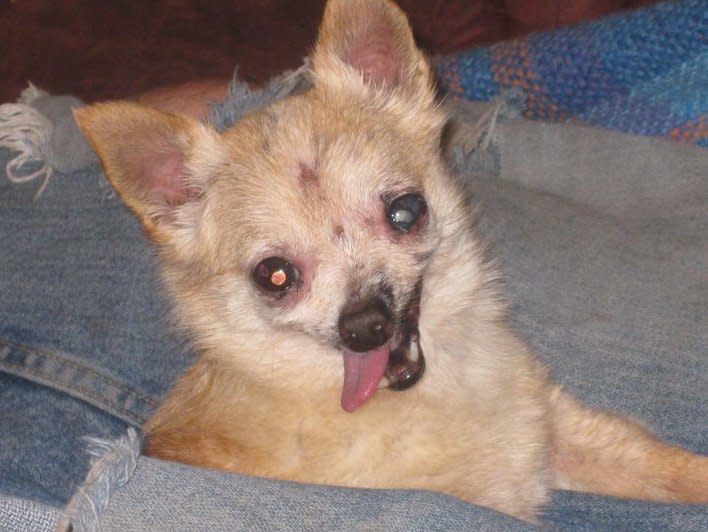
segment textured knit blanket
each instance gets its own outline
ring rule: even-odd
[[[444,89],[455,95],[474,100],[489,100],[511,88],[521,89],[526,96],[525,117],[550,121],[578,122],[643,135],[667,137],[708,147],[708,0],[686,0],[662,3],[638,10],[625,12],[593,22],[548,32],[436,59],[436,66]]]

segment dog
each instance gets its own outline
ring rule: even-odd
[[[164,285],[174,301],[175,322],[191,336],[201,357],[177,383],[146,426],[147,454],[166,459],[264,477],[359,487],[428,489],[442,492],[534,522],[554,488],[660,501],[708,502],[708,458],[662,443],[633,420],[583,407],[549,379],[547,372],[507,323],[507,311],[495,271],[475,233],[475,220],[463,187],[443,162],[439,146],[447,118],[437,100],[431,68],[415,43],[405,14],[389,0],[329,0],[311,58],[312,89],[251,112],[223,134],[190,118],[124,102],[104,102],[76,110],[76,121],[99,155],[109,179],[160,252]]]

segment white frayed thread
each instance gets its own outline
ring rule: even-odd
[[[37,87],[32,83],[28,81],[28,87],[22,91],[17,101],[22,104],[29,104],[33,101],[41,97],[47,96],[50,94],[45,91]]]
[[[526,94],[516,89],[507,89],[489,102],[490,106],[474,124],[462,124],[459,139],[459,144],[465,155],[477,151],[489,151],[497,140],[497,128],[499,119],[519,118],[526,105]]]
[[[503,120],[520,118],[525,107],[526,97],[525,93],[512,89],[501,93],[487,104],[486,110],[473,123],[470,114],[462,112],[459,118],[454,112],[458,107],[452,104],[453,118],[451,122],[450,135],[445,146],[447,160],[455,172],[467,173],[471,170],[489,172],[498,175],[502,164],[500,146],[503,142],[503,129],[499,126]]]
[[[252,90],[247,83],[239,79],[237,69],[229,86],[229,94],[225,100],[211,105],[211,112],[206,121],[220,131],[230,128],[252,109],[264,107],[287,96],[300,92],[311,86],[310,75],[310,61],[306,57],[302,66],[293,71],[286,71],[270,79],[264,87],[258,90]]]
[[[79,488],[68,504],[61,517],[56,532],[92,532],[98,530],[98,526],[101,515],[108,505],[112,494],[129,481],[135,470],[140,452],[141,441],[135,429],[129,428],[127,434],[116,440],[108,440],[96,438],[86,438],[88,445],[87,452],[96,459],[93,463],[84,483]]]
[[[492,142],[496,126],[500,108],[503,104],[497,103],[489,109],[473,124],[464,123],[460,125],[459,146],[466,155],[478,150],[488,150]]]
[[[17,103],[13,103],[0,105],[0,148],[6,148],[13,152],[17,152],[16,156],[7,163],[5,168],[9,181],[18,184],[29,182],[43,177],[42,183],[35,196],[35,200],[42,194],[52,176],[53,170],[48,161],[47,153],[53,129],[51,121],[30,105],[32,101],[47,94],[30,83],[20,96]],[[29,173],[23,172],[23,167],[28,164],[33,166],[40,164],[39,169]]]

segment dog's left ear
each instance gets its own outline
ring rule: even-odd
[[[326,6],[317,43],[312,56],[315,82],[333,85],[338,88],[344,88],[364,82],[366,86],[390,92],[400,92],[406,99],[413,98],[415,103],[432,103],[434,92],[431,70],[423,55],[415,44],[411,29],[406,16],[401,9],[389,0],[329,0]]]

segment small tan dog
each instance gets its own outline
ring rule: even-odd
[[[128,103],[102,103],[75,112],[81,127],[100,155],[109,178],[161,252],[165,284],[173,299],[178,322],[193,338],[202,355],[146,426],[149,454],[167,459],[265,477],[351,486],[437,490],[532,521],[555,487],[661,501],[708,502],[708,459],[662,443],[631,420],[581,407],[549,380],[545,370],[508,326],[494,271],[484,259],[463,190],[441,161],[440,138],[446,118],[435,101],[431,69],[414,43],[405,15],[387,0],[329,0],[312,61],[313,89],[253,112],[222,135],[195,120]]]

